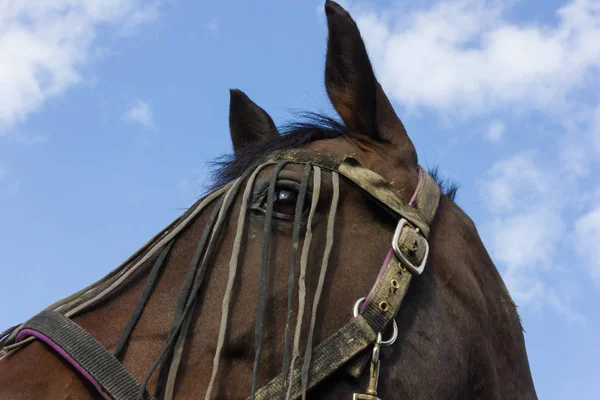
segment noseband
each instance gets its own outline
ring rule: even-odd
[[[23,324],[0,334],[0,345],[4,346],[3,353],[7,354],[37,338],[48,345],[67,361],[108,400],[154,399],[145,389],[147,381],[140,385],[118,360],[91,335],[70,319],[104,299],[154,255],[158,254],[158,269],[176,237],[198,214],[205,206],[218,199],[219,204],[210,220],[215,229],[212,234],[202,238],[203,246],[207,243],[207,254],[213,252],[213,233],[222,228],[224,217],[235,200],[235,196],[243,181],[250,177],[249,188],[260,169],[272,165],[281,168],[285,163],[305,165],[308,172],[312,168],[339,174],[386,211],[397,223],[388,254],[369,293],[355,304],[353,315],[349,322],[308,352],[308,360],[301,356],[292,360],[289,370],[276,377],[263,387],[252,391],[250,398],[262,400],[279,398],[284,393],[287,399],[296,399],[338,370],[343,368],[354,377],[360,377],[366,364],[370,362],[370,383],[366,393],[354,395],[354,399],[376,400],[377,379],[379,368],[379,347],[394,344],[397,337],[396,317],[413,276],[423,273],[429,252],[428,238],[430,227],[439,203],[440,191],[435,181],[419,166],[419,184],[408,204],[403,202],[396,189],[380,175],[364,167],[353,156],[338,160],[324,154],[295,149],[278,152],[268,156],[262,165],[252,168],[239,178],[202,199],[157,235],[113,272],[94,284],[52,305]],[[188,286],[189,294],[180,298],[190,298],[178,305],[176,315],[177,332],[186,331],[191,315],[187,312],[192,300],[198,272],[193,270],[189,281],[184,282],[184,287]],[[119,343],[127,341],[141,313],[150,294],[150,290],[138,305]],[[391,339],[381,337],[391,323],[393,328]],[[200,266],[200,273],[207,267],[209,257],[205,255]],[[374,344],[373,354],[365,354],[364,350]],[[243,199],[245,205],[250,190],[246,189]],[[175,347],[175,337],[170,335],[169,339]]]

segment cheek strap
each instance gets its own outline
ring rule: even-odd
[[[393,321],[408,290],[413,275],[419,275],[425,267],[429,250],[427,239],[429,228],[439,204],[440,190],[436,182],[419,167],[419,183],[408,205],[403,203],[397,195],[393,187],[379,175],[361,166],[356,160],[347,158],[338,168],[339,173],[349,179],[399,219],[391,248],[379,272],[375,283],[369,294],[362,304],[359,313],[340,329],[326,339],[312,350],[310,365],[307,374],[305,358],[301,357],[294,363],[289,377],[278,376],[256,392],[252,399],[262,400],[278,398],[283,389],[288,393],[286,399],[297,399],[342,367],[352,375],[359,378],[370,355],[363,353]]]

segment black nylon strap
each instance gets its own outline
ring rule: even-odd
[[[170,340],[172,336],[177,334],[175,330],[178,326],[183,323],[185,316],[183,315],[186,303],[190,294],[200,261],[200,259],[205,249],[210,234],[217,219],[223,200],[222,196],[216,203],[206,224],[203,232],[197,246],[184,279],[183,286],[179,295],[172,327],[165,347],[151,368],[149,373],[144,381],[146,385],[155,369],[160,365],[154,396],[157,396],[162,390],[166,381],[170,364],[167,362],[176,344],[174,340]]]
[[[288,297],[286,321],[284,349],[282,373],[284,381],[280,395],[280,400],[285,399],[287,384],[287,378],[289,373],[292,355],[291,330],[291,319],[293,308],[292,304],[294,296],[297,251],[302,217],[307,190],[312,167],[309,162],[304,169],[300,187],[299,194],[297,199],[292,238],[292,247],[290,261],[290,270],[288,280]]]
[[[259,289],[258,304],[255,325],[255,355],[251,385],[251,399],[254,399],[257,381],[260,356],[262,351],[264,335],[263,328],[267,296],[267,275],[269,259],[269,250],[271,231],[271,224],[273,212],[274,197],[274,192],[278,176],[282,168],[286,165],[287,161],[280,161],[275,167],[270,178],[264,222],[264,228],[262,242],[261,267],[259,273]]]
[[[119,358],[126,345],[142,314],[148,301],[154,290],[161,275],[165,261],[174,242],[173,240],[166,245],[157,258],[151,270],[141,294],[134,310],[116,345],[113,353],[116,358]]]
[[[49,339],[80,365],[101,387],[105,393],[115,400],[129,400],[134,398],[139,391],[140,386],[136,380],[110,352],[90,334],[73,321],[56,312],[48,311],[43,311],[25,323],[22,329],[27,329],[38,332]],[[146,392],[144,396],[144,400],[155,400]]]
[[[162,363],[161,368],[163,372],[159,371],[159,380],[156,386],[155,393],[156,397],[162,388],[167,372],[167,363],[164,362],[166,357],[176,350],[178,344],[184,344],[179,339],[181,335],[187,336],[187,329],[189,325],[185,323],[189,313],[193,312],[207,266],[224,226],[223,220],[219,221],[219,210],[225,198],[223,196],[213,211],[209,221],[210,227],[208,225],[202,235],[201,243],[198,247],[191,266],[185,279],[184,287],[179,297],[173,326],[163,349],[148,372],[143,383],[145,388],[158,365]],[[231,194],[224,206],[224,215],[225,219],[229,215],[229,211],[234,203],[241,184],[252,171],[248,170],[239,178],[231,189]],[[199,259],[203,251],[205,255],[200,264],[198,266]],[[206,248],[204,244],[208,238],[208,244]]]

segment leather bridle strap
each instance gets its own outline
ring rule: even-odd
[[[110,400],[132,400],[140,390],[140,386],[136,380],[114,356],[100,343],[91,335],[77,324],[68,318],[54,311],[42,311],[24,324],[16,338],[17,342],[29,336],[35,337],[48,345],[66,360],[95,387],[104,398]],[[144,391],[144,400],[155,400],[152,396]]]
[[[344,326],[314,348],[308,379],[307,389],[311,389],[344,365],[355,377],[362,370],[363,360],[359,357],[354,358],[375,341],[378,333],[384,332],[399,310],[410,284],[413,274],[420,274],[427,260],[429,227],[435,215],[439,203],[440,191],[436,182],[423,169],[419,171],[421,181],[413,208],[402,202],[384,178],[363,167],[354,159],[347,159],[338,166],[337,171],[350,180],[399,219],[398,225],[392,246],[395,256],[388,257],[371,292],[363,304],[361,312]],[[254,398],[258,400],[277,399],[281,393],[284,380],[283,375],[279,375],[257,391]],[[304,359],[298,358],[292,367],[288,399],[298,399],[303,391],[301,379],[301,372]]]

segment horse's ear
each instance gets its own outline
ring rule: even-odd
[[[237,154],[245,147],[249,144],[259,141],[268,136],[278,135],[278,131],[271,117],[260,107],[256,104],[243,92],[237,89],[230,89],[230,99],[229,122],[230,130],[234,151]]]
[[[378,141],[387,141],[405,149],[410,148],[416,160],[416,155],[412,144],[401,121],[396,114],[388,99],[376,78],[362,38],[356,24],[347,11],[333,1],[326,1],[325,6],[329,33],[327,49],[325,76],[325,83],[328,95],[334,107],[350,131],[367,136]]]

